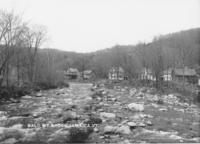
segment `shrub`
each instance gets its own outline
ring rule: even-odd
[[[78,127],[72,127],[72,129],[71,127],[69,131],[70,133],[70,142],[73,143],[84,143],[88,138],[91,132],[92,134],[93,130],[91,127],[76,128]]]

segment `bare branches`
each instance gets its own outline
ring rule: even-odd
[[[28,70],[30,73],[31,80],[32,82],[34,76],[35,62],[36,57],[38,49],[43,43],[46,39],[46,30],[44,26],[39,26],[29,27],[27,23],[23,22],[21,17],[19,16],[21,15],[17,15],[12,11],[13,12],[0,11],[0,75],[8,75],[9,70],[10,60],[13,56],[15,52],[15,49],[20,48],[18,47],[24,48],[28,48],[28,57],[27,57],[29,62],[27,68],[28,66]],[[6,68],[6,73],[5,71]]]

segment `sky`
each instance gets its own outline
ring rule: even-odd
[[[109,48],[115,45],[133,45],[139,42],[150,42],[153,38],[155,36],[161,35],[188,29],[200,27],[200,0],[0,0],[0,10],[14,10],[15,13],[22,14],[23,19],[33,24],[38,24],[46,26],[48,33],[48,41],[42,46],[69,51],[82,52],[91,52],[102,49]]]

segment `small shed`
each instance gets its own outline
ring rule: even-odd
[[[94,78],[95,75],[93,71],[91,70],[86,70],[82,72],[82,75],[83,79],[88,80]]]
[[[198,79],[197,74],[195,70],[196,69],[191,69],[187,67],[183,68],[181,68],[177,69],[177,68],[172,71],[172,73],[173,79],[183,81],[187,81],[188,83],[192,83],[194,84],[198,82]]]

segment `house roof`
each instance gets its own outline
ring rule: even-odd
[[[85,74],[92,74],[92,70],[86,70],[82,72]]]
[[[168,69],[163,71],[163,74],[166,75],[171,75],[172,71],[172,68],[170,68]]]
[[[119,72],[124,73],[124,69],[121,67],[113,67],[108,71],[111,73]]]
[[[184,68],[180,69],[174,69],[174,73],[175,75],[186,76],[195,76],[196,74],[196,73],[195,69],[186,68],[182,69]]]
[[[67,70],[67,74],[69,74],[73,73],[78,74],[80,72],[75,68],[70,68]]]
[[[144,73],[153,74],[152,70],[148,68],[142,68],[141,72]]]

